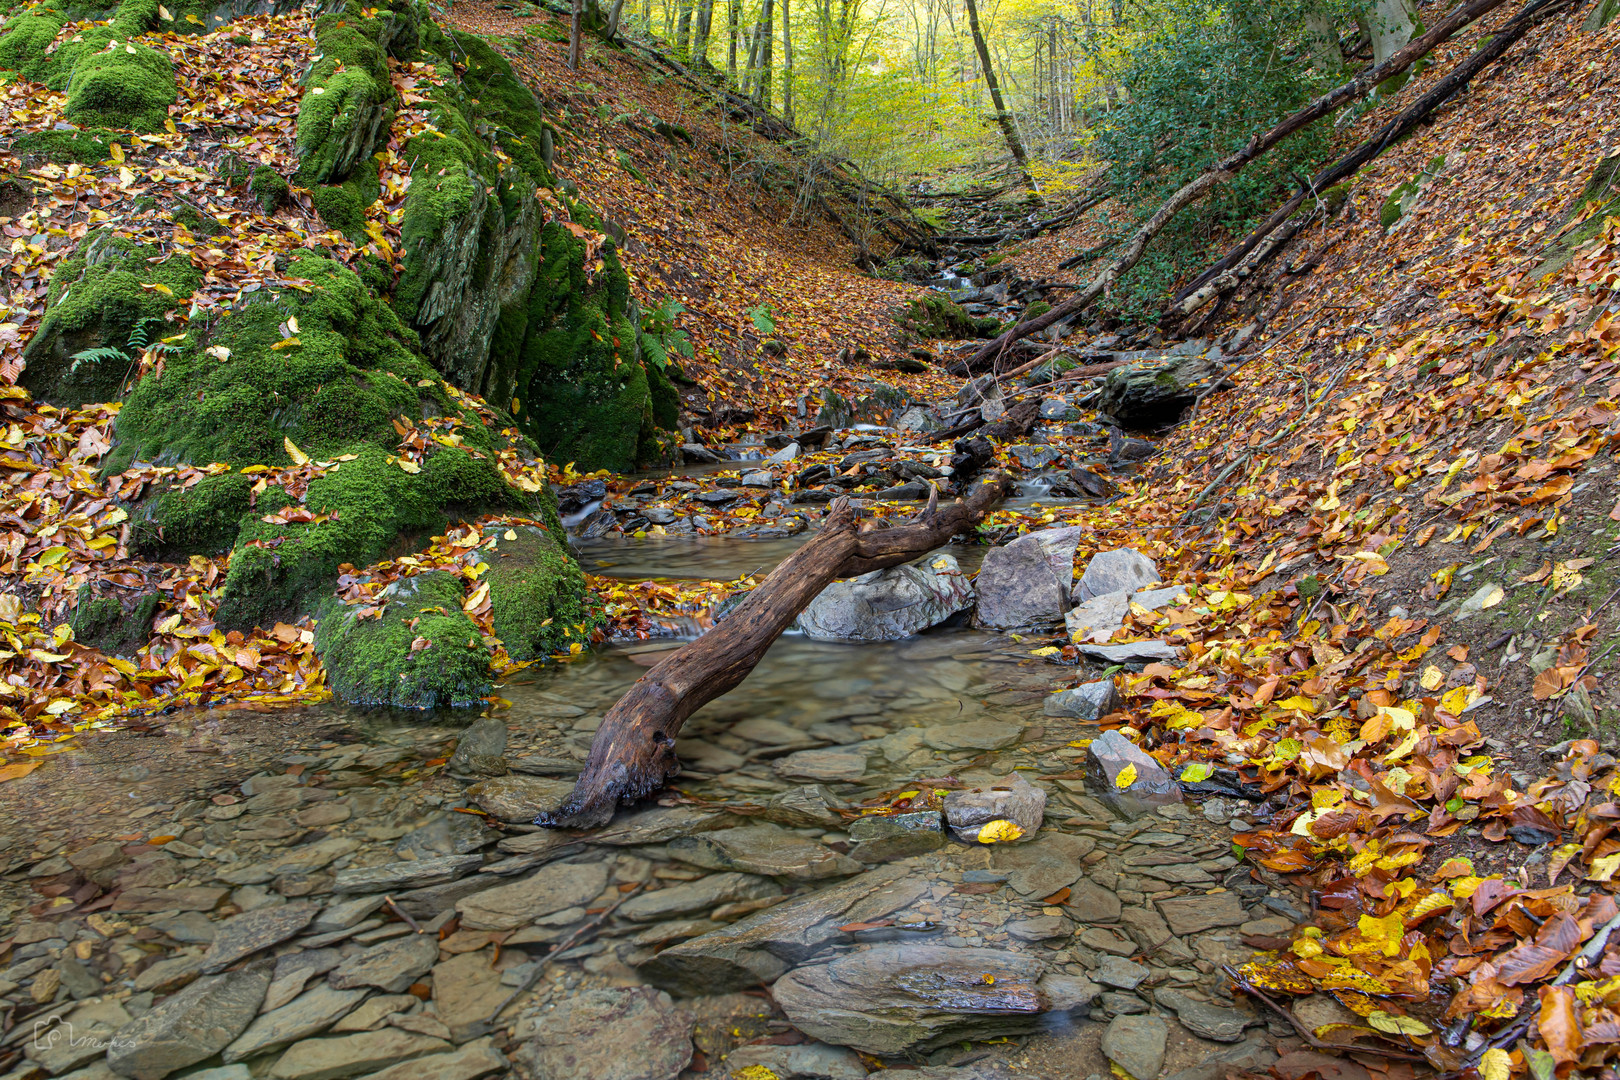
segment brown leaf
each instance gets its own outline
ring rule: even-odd
[[[1543,986],[1538,990],[1541,1003],[1537,1024],[1542,1038],[1557,1063],[1575,1062],[1578,1058],[1584,1041],[1576,1009],[1576,1001],[1573,991],[1568,987]]]

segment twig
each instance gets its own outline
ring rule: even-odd
[[[1314,1048],[1351,1053],[1361,1053],[1397,1060],[1420,1062],[1428,1061],[1424,1056],[1397,1050],[1327,1042],[1316,1037],[1315,1033],[1295,1017],[1293,1013],[1243,978],[1229,965],[1223,965],[1222,970],[1239,990],[1259,1000],[1290,1023],[1303,1039]]]
[[[397,905],[391,896],[385,895],[384,900],[386,905],[416,933],[419,934],[423,932],[419,924],[409,915]]]
[[[624,893],[611,905],[598,914],[596,918],[581,926],[561,942],[555,943],[549,951],[536,962],[532,970],[524,979],[489,1015],[486,1022],[492,1024],[507,1007],[520,996],[529,991],[538,980],[552,959],[571,948],[588,932],[598,928],[624,903],[642,890],[646,882],[639,882],[630,890]]]

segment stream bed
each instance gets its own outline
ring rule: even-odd
[[[785,635],[738,689],[695,713],[676,744],[686,772],[656,805],[621,811],[609,827],[575,835],[539,831],[527,822],[567,792],[606,710],[678,641],[619,644],[521,672],[498,691],[509,704],[486,712],[403,713],[326,704],[279,710],[192,710],[91,737],[0,792],[0,999],[14,1026],[0,1044],[21,1076],[196,1076],[201,1080],[477,1077],[510,1073],[549,1080],[866,1076],[870,1063],[935,1065],[926,1077],[1105,1076],[1113,1060],[1139,1078],[1207,1079],[1274,1060],[1277,1030],[1226,991],[1219,967],[1251,956],[1243,936],[1284,935],[1302,915],[1297,898],[1253,879],[1232,854],[1229,829],[1248,827],[1222,799],[1120,821],[1089,792],[1081,767],[1095,725],[1043,715],[1042,701],[1075,673],[1032,658],[1016,636],[946,626],[901,642],[844,646]],[[1046,791],[1045,825],[1021,844],[968,845],[935,828],[866,830],[849,808],[942,778],[992,786],[1018,775]],[[651,538],[580,545],[587,570],[619,576],[728,578],[776,565],[799,542]]]

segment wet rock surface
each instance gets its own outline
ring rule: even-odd
[[[879,1055],[895,1077],[1107,1076],[1112,1059],[1148,1068],[1159,1028],[1164,1078],[1214,1062],[1264,1066],[1273,1058],[1265,1018],[1227,996],[1218,965],[1246,959],[1245,934],[1288,936],[1292,927],[1263,902],[1305,910],[1299,897],[1260,893],[1233,857],[1226,827],[1176,799],[1143,800],[1128,818],[1115,812],[1118,773],[1092,764],[1102,754],[1155,780],[1134,742],[1099,730],[1089,712],[1111,708],[1093,667],[1067,668],[1044,665],[1005,635],[942,628],[899,641],[848,645],[784,638],[743,690],[695,714],[681,734],[682,788],[694,798],[623,809],[607,827],[579,834],[535,831],[525,815],[567,790],[603,713],[646,668],[627,650],[526,672],[500,692],[513,702],[470,725],[314,707],[296,716],[198,713],[179,717],[170,740],[108,734],[78,753],[92,770],[64,817],[61,791],[0,785],[0,813],[51,824],[3,850],[15,872],[0,881],[0,923],[16,928],[0,961],[0,1005],[67,1020],[105,1043],[30,1050],[31,1080],[88,1069],[78,1080],[196,1075],[201,1080],[455,1080],[497,1075],[728,1077],[754,1064],[781,1076],[866,1076],[858,1051]],[[982,844],[962,835],[999,820],[1019,826],[1017,838]],[[777,1004],[747,992],[770,986]]]

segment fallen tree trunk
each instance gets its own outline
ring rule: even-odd
[[[662,789],[680,771],[673,744],[685,720],[702,705],[738,686],[809,602],[835,580],[903,564],[970,530],[1012,486],[1009,477],[994,473],[967,500],[927,511],[902,525],[861,528],[846,496],[833,501],[819,533],[780,565],[710,632],[671,654],[643,676],[605,716],[595,736],[588,760],[570,795],[557,810],[541,815],[535,823],[552,828],[592,827],[607,823],[617,805],[645,798]]]
[[[1308,199],[1318,199],[1329,188],[1354,176],[1361,168],[1412,131],[1434,111],[1465,88],[1486,67],[1497,60],[1535,24],[1566,5],[1567,0],[1532,0],[1495,35],[1458,65],[1425,94],[1381,128],[1377,134],[1317,174],[1307,187],[1297,192],[1239,244],[1182,289],[1160,317],[1160,325],[1166,329],[1195,312],[1225,288],[1235,288],[1243,275],[1240,263],[1264,243],[1268,249],[1257,254],[1251,265],[1260,263],[1271,250],[1286,242],[1307,221],[1289,222]],[[1267,238],[1287,223],[1290,231],[1270,243]]]
[[[1472,0],[1459,6],[1382,63],[1361,71],[1356,77],[1305,106],[1266,133],[1254,137],[1242,149],[1210,167],[1172,194],[1127,242],[1125,250],[1076,295],[1037,318],[1017,324],[970,356],[966,362],[969,371],[983,366],[1013,342],[1079,313],[1110,288],[1115,281],[1141,259],[1149,242],[1164,229],[1181,209],[1196,202],[1245,166],[1293,134],[1349,102],[1361,98],[1381,82],[1401,72],[1464,27],[1501,5],[1505,0]]]

